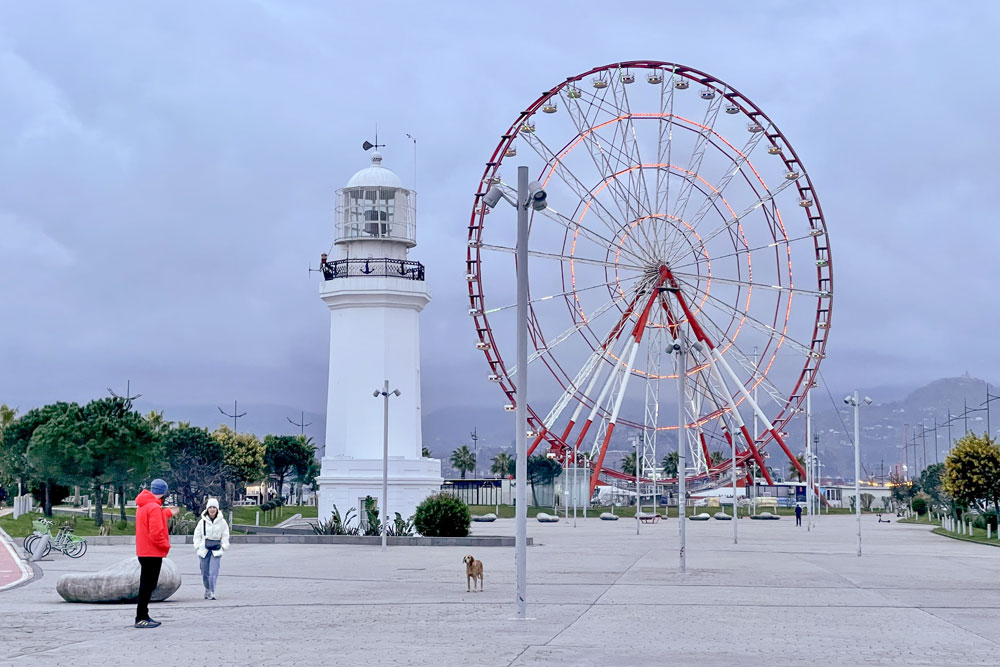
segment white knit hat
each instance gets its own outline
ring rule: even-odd
[[[211,507],[216,507],[214,508],[219,509],[219,503],[218,499],[214,498],[209,498],[206,504],[206,510]]]

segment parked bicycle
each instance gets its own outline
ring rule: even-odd
[[[87,543],[85,538],[75,535],[73,527],[69,525],[63,525],[53,537],[51,531],[52,521],[44,518],[32,521],[34,532],[24,539],[24,550],[31,554],[36,541],[48,534],[48,542],[39,558],[45,558],[53,549],[73,558],[78,558],[84,555],[87,549]]]

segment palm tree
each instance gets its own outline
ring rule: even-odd
[[[461,447],[453,451],[450,460],[452,467],[459,471],[462,479],[465,479],[466,472],[474,470],[476,465],[475,455],[470,451],[466,445],[462,445]]]
[[[421,456],[424,458],[431,458],[432,456],[430,450],[426,446],[422,446],[422,451]]]
[[[636,473],[636,453],[633,451],[622,458],[620,462],[620,468],[623,473],[634,477]]]
[[[499,476],[509,475],[511,466],[513,459],[505,452],[501,452],[492,459],[490,473]]]
[[[790,462],[789,465],[789,475],[791,480],[796,481],[804,481],[803,477],[794,463]],[[805,464],[804,455],[800,454],[795,458],[804,470]]]
[[[678,470],[678,464],[679,456],[677,451],[671,451],[662,459],[661,464],[664,470],[664,474],[668,477],[676,477]]]
[[[710,452],[710,461],[709,463],[710,467],[717,467],[723,463],[726,458],[722,451],[717,450]]]

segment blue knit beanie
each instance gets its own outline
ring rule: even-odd
[[[159,495],[163,495],[167,493],[168,487],[167,483],[163,480],[158,478],[152,481],[150,485],[150,490],[152,494]]]

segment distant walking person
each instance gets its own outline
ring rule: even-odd
[[[796,504],[795,508],[796,526],[802,526],[802,508],[801,504]]]
[[[137,610],[135,620],[135,628],[155,628],[162,624],[150,618],[148,608],[151,597],[156,588],[163,559],[169,551],[170,547],[167,519],[180,511],[176,508],[162,508],[162,500],[168,489],[167,483],[161,479],[153,479],[148,490],[144,490],[136,497],[136,553],[141,567]]]
[[[221,558],[230,545],[230,533],[228,524],[220,513],[218,500],[214,498],[209,498],[207,505],[195,530],[194,537],[194,547],[200,562],[200,569],[205,590],[204,598],[213,600],[217,599],[215,593]]]

